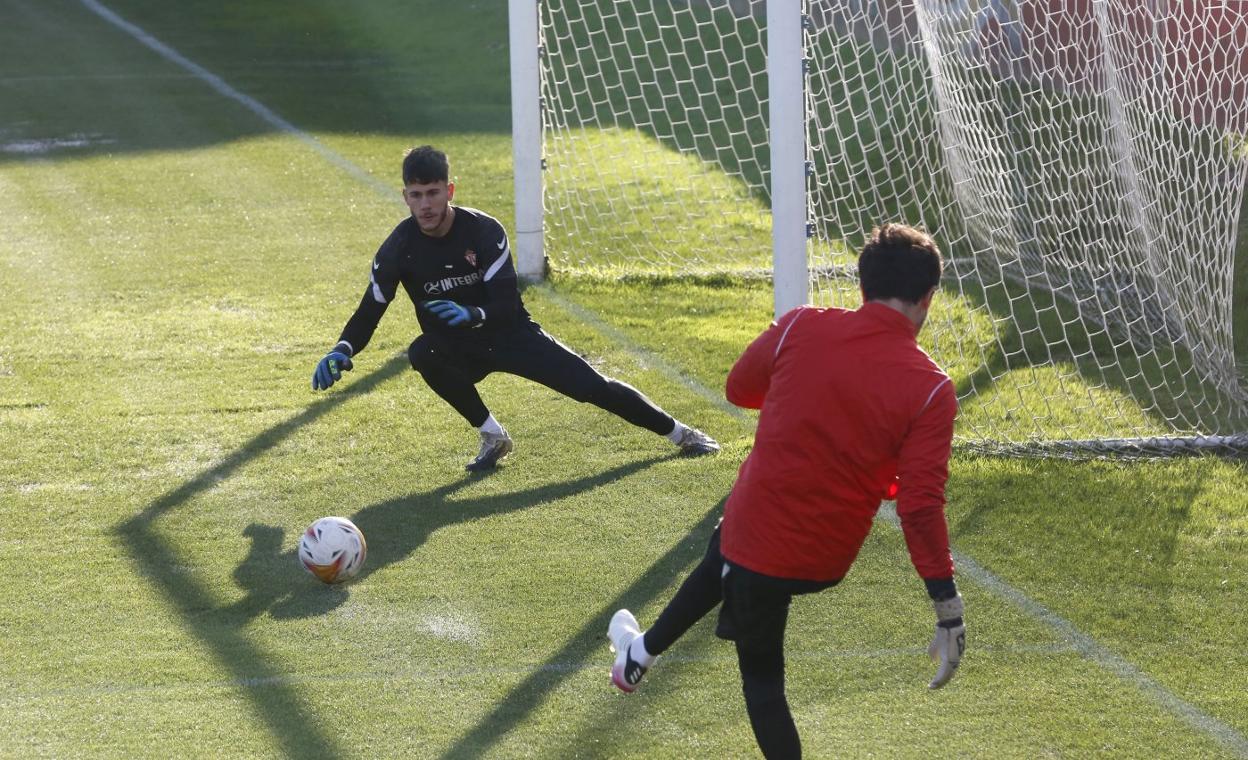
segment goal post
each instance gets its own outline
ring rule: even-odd
[[[808,219],[806,184],[807,153],[806,148],[806,58],[803,25],[804,15],[801,0],[771,0],[766,5],[769,136],[774,305],[776,317],[809,301],[810,284],[807,263],[807,241]]]
[[[538,0],[509,0],[509,36],[514,181],[515,223],[512,244],[519,278],[530,281],[539,279],[544,275],[545,261],[542,196],[542,124],[540,94],[541,79],[538,16]]]
[[[800,303],[856,307],[855,257],[872,227],[889,220],[916,223],[933,233],[947,258],[946,276],[922,338],[925,348],[955,377],[962,407],[958,444],[987,452],[1084,455],[1248,450],[1247,305],[1235,305],[1235,285],[1248,267],[1248,244],[1239,234],[1248,158],[1248,3],[1185,0],[511,0],[513,18],[536,19],[537,32],[513,30],[513,71],[519,75],[517,44],[538,64],[538,95],[526,73],[524,104],[516,103],[517,227],[536,237],[532,249],[560,276],[768,277],[777,314]],[[539,138],[521,132],[521,112],[539,103]]]

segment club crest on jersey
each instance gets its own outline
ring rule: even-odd
[[[471,250],[467,250],[464,255],[464,257],[471,266],[475,268],[477,265],[477,260],[476,253]]]

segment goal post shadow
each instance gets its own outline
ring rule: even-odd
[[[283,529],[254,523],[243,532],[252,542],[251,551],[233,575],[247,594],[242,600],[223,605],[208,587],[180,569],[185,563],[173,545],[156,530],[157,521],[212,488],[304,427],[354,397],[365,394],[403,372],[409,366],[405,356],[397,356],[339,393],[320,399],[295,416],[259,433],[217,464],[153,501],[137,514],[115,525],[113,530],[139,571],[183,618],[186,631],[199,641],[244,694],[287,756],[346,757],[348,753],[322,725],[292,679],[269,664],[264,651],[244,635],[245,623],[267,611],[279,618],[323,614],[343,603],[350,592],[341,588],[313,589],[326,592],[319,603],[290,602],[272,586],[290,581],[292,577],[253,572],[257,563],[267,563],[291,556],[289,567],[294,568],[293,551],[282,552]],[[363,576],[408,556],[440,528],[571,496],[627,477],[677,454],[633,461],[577,480],[547,484],[517,493],[491,495],[463,502],[449,502],[445,499],[479,477],[467,476],[428,493],[417,493],[367,506],[352,516],[366,533],[376,535]]]
[[[186,630],[203,644],[221,668],[240,684],[257,684],[263,687],[241,689],[252,703],[258,716],[269,728],[287,756],[345,757],[346,753],[331,734],[324,731],[297,690],[266,662],[263,652],[237,628],[201,623],[204,611],[218,608],[212,593],[191,575],[178,570],[182,564],[174,547],[155,530],[155,521],[227,478],[305,426],[354,397],[365,394],[409,367],[406,357],[397,356],[339,393],[320,399],[290,419],[262,431],[233,452],[226,459],[152,502],[137,514],[112,528],[140,572],[183,618]]]
[[[512,688],[502,700],[496,703],[492,710],[441,755],[444,760],[465,760],[484,756],[582,666],[596,658],[601,658],[604,690],[613,688],[606,677],[609,666],[605,636],[610,618],[615,611],[623,607],[637,608],[652,601],[705,553],[705,545],[722,512],[726,496],[713,507],[678,541],[625,588],[591,614],[584,625],[521,682]]]

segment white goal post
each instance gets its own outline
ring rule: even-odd
[[[516,258],[517,274],[524,280],[540,279],[545,273],[545,253],[543,237],[542,178],[543,159],[540,96],[541,73],[539,47],[538,0],[509,0],[509,32],[515,211],[515,227],[511,246]]]
[[[1090,455],[1248,450],[1248,339],[1248,243],[1238,233],[1248,229],[1248,3],[1235,0],[510,0],[517,215],[514,247],[522,275],[771,277],[777,314],[801,303],[855,306],[854,257],[872,226],[890,220],[918,224],[933,232],[948,259],[943,294],[925,332],[924,344],[955,377],[962,403],[959,444],[991,452]]]

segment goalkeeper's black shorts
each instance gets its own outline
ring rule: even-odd
[[[774,577],[758,573],[725,560],[722,581],[723,596],[715,633],[719,638],[733,641],[745,650],[782,650],[789,607],[793,596],[818,592],[836,585],[839,581],[815,581]]]

